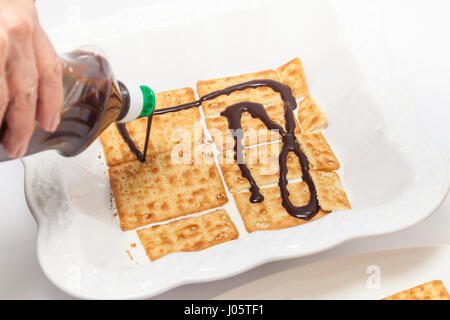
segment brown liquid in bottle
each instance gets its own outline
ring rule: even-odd
[[[62,156],[75,156],[87,148],[100,134],[110,124],[121,118],[127,113],[129,106],[129,92],[123,84],[115,80],[110,66],[106,59],[99,55],[83,51],[75,51],[62,56],[63,68],[64,102],[61,114],[61,120],[56,132],[46,132],[37,124],[29,145],[26,155],[32,154],[46,150],[57,149]],[[0,148],[0,161],[9,160],[9,156]]]

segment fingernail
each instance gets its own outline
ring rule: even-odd
[[[16,149],[16,150],[13,156],[15,158],[20,158],[24,156],[27,150],[28,146],[28,144],[25,144],[23,145]]]
[[[50,126],[50,131],[52,131],[52,132],[56,130],[60,122],[60,116],[58,113],[53,119]]]

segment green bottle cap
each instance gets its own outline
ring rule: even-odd
[[[154,111],[155,107],[155,95],[152,89],[146,86],[142,85],[140,88],[143,95],[143,104],[141,113],[140,113],[139,117],[144,117],[149,115]]]

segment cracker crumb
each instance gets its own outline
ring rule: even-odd
[[[131,254],[130,250],[125,250],[125,251],[128,255],[130,259],[130,260],[134,260],[133,256]]]

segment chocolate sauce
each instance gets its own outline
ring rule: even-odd
[[[127,130],[126,125],[125,123],[116,123],[116,126],[120,135],[128,146],[131,152],[133,152],[138,160],[141,162],[145,162],[146,161],[146,157],[150,135],[150,130],[153,116],[154,112],[147,117],[147,119],[146,136],[144,146],[144,150],[142,153],[131,138]]]
[[[278,185],[279,185],[283,205],[291,216],[308,220],[312,218],[317,214],[319,208],[315,186],[309,173],[309,164],[305,155],[301,150],[296,140],[294,131],[296,126],[293,111],[297,105],[289,87],[277,81],[266,79],[255,80],[231,86],[224,89],[210,93],[193,102],[154,111],[155,115],[178,111],[200,106],[203,101],[211,100],[222,95],[228,95],[235,91],[265,86],[269,87],[280,94],[284,104],[284,114],[286,130],[271,120],[262,104],[247,101],[234,104],[227,107],[220,115],[227,118],[229,128],[233,134],[235,143],[234,150],[234,158],[237,162],[243,177],[249,181],[251,195],[249,200],[253,203],[263,202],[264,198],[249,169],[242,159],[242,152],[243,146],[241,141],[243,137],[241,118],[243,112],[247,112],[254,118],[258,118],[264,123],[268,130],[278,130],[282,138],[282,147],[279,157],[280,176]],[[292,204],[289,198],[290,193],[287,189],[288,180],[287,179],[287,156],[291,151],[298,157],[302,172],[302,179],[307,184],[310,194],[310,198],[308,204],[298,207]],[[144,154],[138,149],[130,137],[124,124],[116,124],[119,132],[132,151],[141,162],[145,162],[145,155],[150,131],[151,119],[149,115],[147,125],[146,145],[144,150]]]
[[[280,94],[284,104],[284,114],[286,130],[271,120],[262,104],[250,102],[241,102],[229,106],[220,114],[228,119],[228,128],[234,132],[234,138],[235,144],[234,148],[235,154],[235,158],[240,168],[242,176],[248,180],[251,186],[250,189],[251,194],[250,203],[263,202],[264,198],[254,180],[247,166],[242,159],[242,151],[243,147],[241,143],[242,135],[241,117],[243,112],[247,112],[254,118],[260,119],[269,130],[277,130],[282,137],[282,148],[279,157],[280,176],[278,186],[279,184],[283,206],[287,210],[289,214],[295,217],[309,220],[317,214],[319,208],[317,199],[315,186],[309,173],[309,164],[305,155],[301,150],[296,140],[294,131],[296,125],[292,110],[296,109],[296,102],[291,93],[290,88],[276,81],[270,80],[256,80],[237,85],[244,89],[249,87],[253,88],[261,86],[267,86]],[[310,194],[310,198],[307,205],[298,207],[293,205],[289,198],[290,193],[287,189],[287,157],[290,152],[293,152],[299,160],[302,171],[302,179],[308,186]],[[245,84],[250,84],[251,86],[246,87]]]
[[[73,140],[64,139],[64,144],[57,149],[63,156],[73,156],[78,154],[86,148],[113,122],[119,119],[124,111],[128,111],[129,98],[127,90],[123,84],[115,81],[110,64],[103,56],[79,50],[64,55],[63,75],[64,93],[65,100],[60,123],[56,132],[48,134],[42,142],[52,144],[63,132],[65,137],[69,135],[74,136]]]
[[[88,147],[108,125],[120,118],[122,113],[128,111],[129,97],[127,101],[126,89],[121,83],[116,82],[109,64],[107,60],[101,56],[88,52],[78,50],[61,56],[63,75],[64,104],[60,115],[61,119],[57,129],[53,132],[48,132],[44,130],[37,124],[25,155],[33,154],[44,150],[55,149],[65,156],[73,156],[78,154]],[[0,149],[0,161],[9,160],[9,156]],[[2,127],[6,128],[7,123]]]

